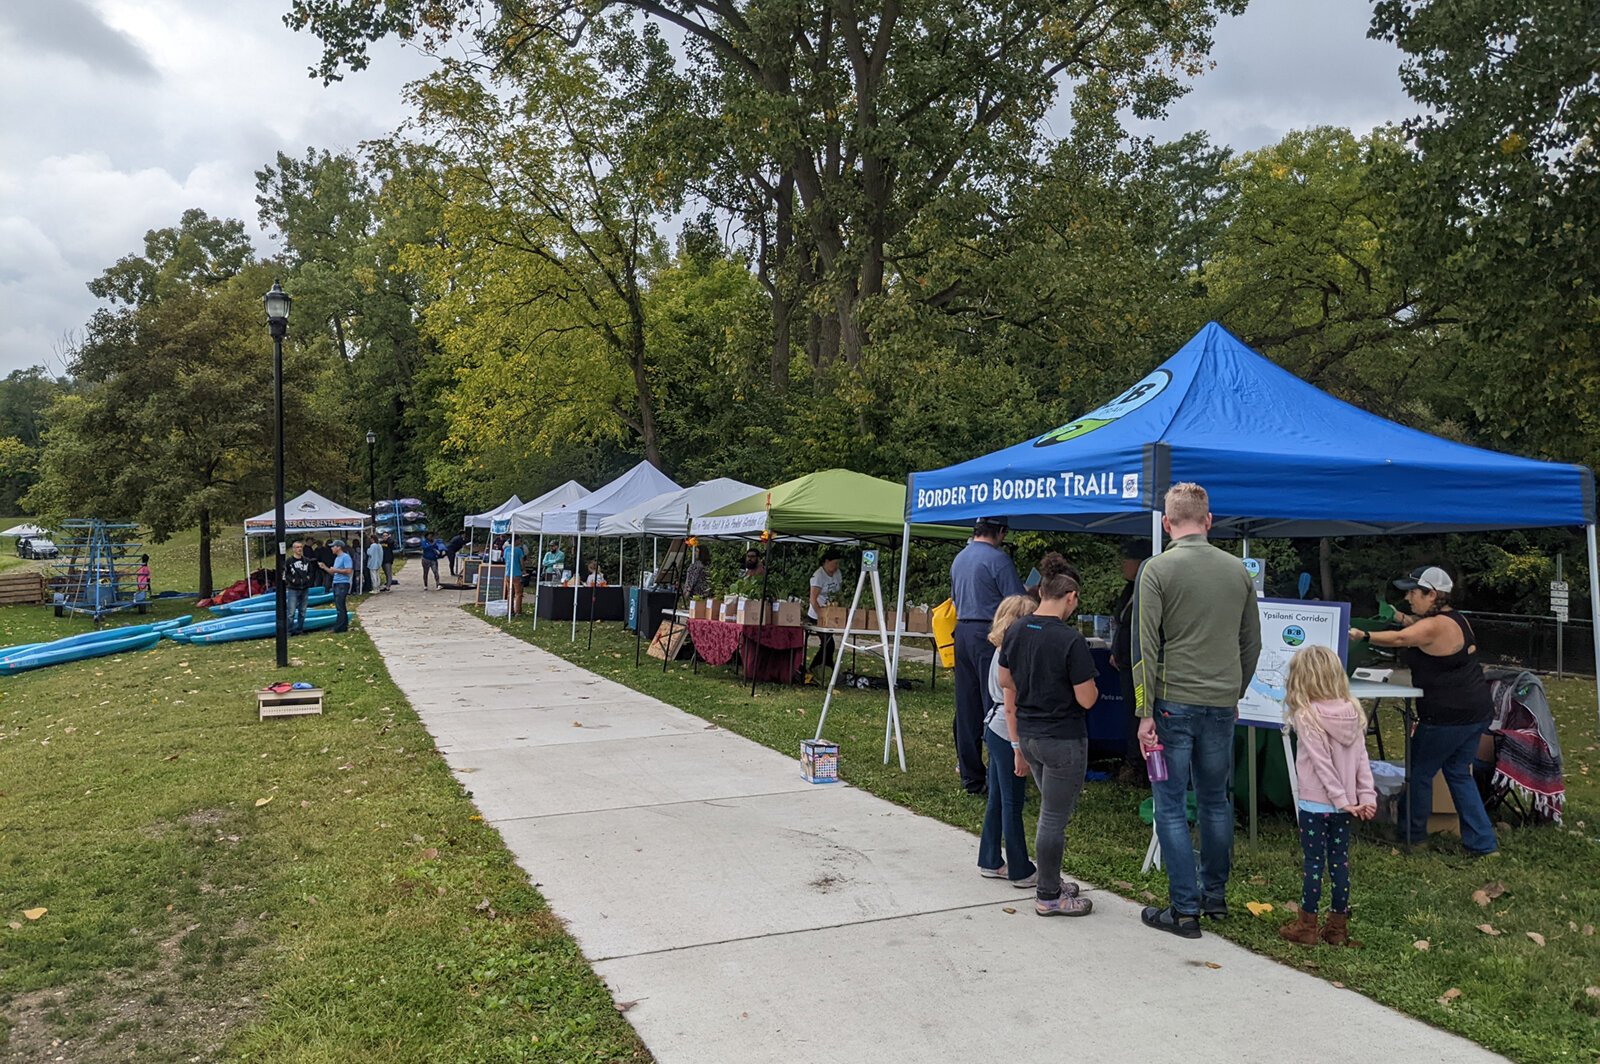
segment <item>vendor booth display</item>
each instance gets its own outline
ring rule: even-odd
[[[307,533],[328,534],[356,541],[350,552],[357,559],[363,557],[362,549],[369,536],[369,519],[366,514],[338,504],[309,489],[284,504],[286,534],[290,537]],[[252,537],[270,537],[275,534],[276,522],[275,511],[271,510],[244,521],[246,572],[251,573],[250,541]],[[246,594],[254,593],[247,585]]]
[[[1148,535],[1161,550],[1161,506],[1166,490],[1177,482],[1197,481],[1209,491],[1216,536],[1251,536],[1304,537],[1586,526],[1590,559],[1591,596],[1600,614],[1600,571],[1597,567],[1593,473],[1583,467],[1522,458],[1460,444],[1391,422],[1334,398],[1252,351],[1216,323],[1209,324],[1170,359],[1099,408],[1061,427],[990,455],[909,477],[906,520],[970,524],[982,517],[998,518],[1014,528]]]

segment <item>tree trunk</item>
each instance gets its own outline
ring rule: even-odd
[[[772,387],[780,394],[788,391],[792,328],[795,308],[795,299],[788,279],[787,262],[793,243],[793,175],[786,172],[780,180],[776,204],[776,224],[774,233],[772,261],[769,265],[769,293],[772,300],[773,342],[770,359],[769,374]]]
[[[646,361],[645,317],[636,276],[629,274],[626,287],[630,320],[627,339],[629,344],[628,358],[634,381],[639,430],[646,460],[659,469],[663,468],[654,413],[654,399]]]
[[[213,577],[211,547],[212,532],[210,510],[202,507],[199,514],[199,593],[201,598],[209,598],[213,593]]]
[[[1332,546],[1330,537],[1322,537],[1319,541],[1319,560],[1320,578],[1323,601],[1336,601],[1332,564]]]

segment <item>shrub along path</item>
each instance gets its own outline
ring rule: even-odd
[[[1095,890],[1096,914],[1084,920],[1035,918],[1029,894],[977,876],[972,835],[848,786],[812,786],[799,779],[796,748],[778,753],[516,639],[456,608],[456,596],[405,587],[362,612],[374,642],[451,766],[602,976],[658,1061],[786,1061],[809,1056],[923,1064],[963,1045],[999,1059],[1021,1058],[1053,1044],[1094,1060],[1211,1059],[1277,1062],[1313,1046],[1319,1061],[1467,1061],[1492,1059],[1485,1050],[1214,936],[1190,943],[1143,929],[1133,902]],[[623,646],[612,640],[598,658],[618,666]],[[849,755],[867,759],[865,742]]]

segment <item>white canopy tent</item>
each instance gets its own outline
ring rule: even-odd
[[[490,528],[494,519],[507,516],[513,511],[521,507],[523,502],[518,495],[514,494],[499,506],[483,513],[467,516],[463,523],[464,527],[471,529],[486,529]]]
[[[11,537],[31,537],[48,536],[48,531],[35,524],[23,523],[12,527],[0,532],[0,536]]]
[[[600,521],[671,492],[681,491],[681,487],[649,462],[640,462],[626,473],[595,491],[567,503],[559,508],[550,507],[539,518],[540,541],[537,554],[542,555],[544,535],[574,535],[577,543],[573,568],[575,589],[583,583],[581,563],[582,540],[585,535],[597,534]],[[577,611],[575,590],[572,623],[572,640],[576,638]],[[512,517],[512,532],[519,531],[517,516]]]
[[[639,535],[661,537],[687,536],[691,520],[764,490],[726,477],[700,482],[690,487],[664,493],[631,508],[600,520],[596,533],[601,536]]]
[[[372,519],[367,514],[338,504],[315,492],[309,490],[294,498],[285,502],[285,532],[337,532],[356,536],[358,544],[356,559],[360,558],[361,547]],[[250,536],[273,536],[276,526],[275,510],[271,509],[244,522],[245,534],[246,572],[247,580],[252,570],[250,556]],[[279,553],[287,551],[287,544],[278,544]]]
[[[543,519],[546,515],[590,494],[589,490],[577,482],[569,481],[535,498],[506,514],[500,516],[509,520],[509,530],[513,535],[537,533],[541,531]]]

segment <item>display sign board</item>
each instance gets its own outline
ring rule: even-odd
[[[1294,654],[1307,645],[1322,645],[1334,650],[1342,662],[1348,659],[1348,636],[1351,608],[1349,603],[1270,599],[1258,599],[1262,647],[1255,674],[1238,706],[1240,724],[1282,728],[1289,663]]]
[[[504,535],[510,533],[510,517],[491,519],[491,534],[496,535]]]
[[[1565,622],[1569,619],[1569,586],[1567,582],[1558,580],[1550,583],[1550,596],[1551,610],[1557,620]]]
[[[874,550],[864,550],[861,554],[861,564],[863,572],[876,572],[878,568],[878,551]]]
[[[1258,598],[1264,595],[1265,573],[1264,563],[1260,559],[1250,558],[1243,558],[1242,563],[1251,580]]]

